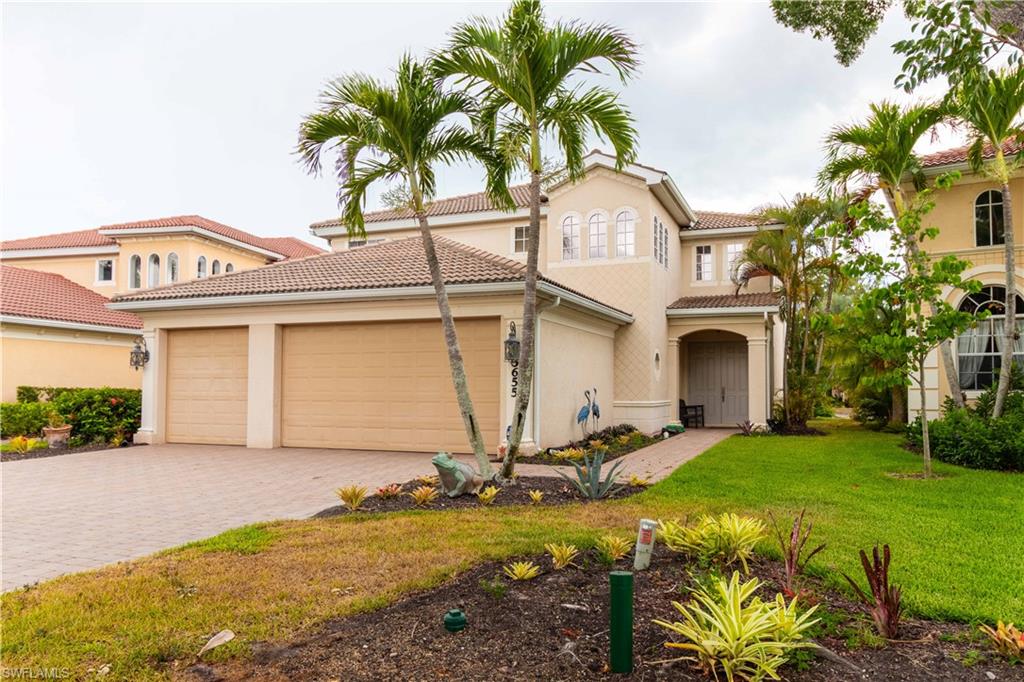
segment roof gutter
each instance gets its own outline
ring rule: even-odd
[[[4,315],[1,321],[5,324],[15,324],[80,331],[137,336],[142,333],[141,328],[129,328],[71,322],[39,318]]]
[[[674,317],[699,317],[729,315],[760,315],[779,312],[779,308],[776,304],[775,306],[747,306],[702,308],[666,309],[666,316],[671,318]]]

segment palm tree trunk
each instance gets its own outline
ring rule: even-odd
[[[1012,202],[1008,180],[1002,183],[1006,284],[1006,307],[1004,325],[1005,338],[1001,355],[1001,366],[992,417],[996,418],[1002,415],[1006,398],[1010,388],[1014,350],[1017,337],[1016,322],[1016,309],[1015,237],[1012,213]]]
[[[512,477],[523,433],[532,391],[535,359],[535,345],[538,269],[540,234],[540,214],[541,170],[532,169],[529,192],[530,200],[530,222],[527,249],[527,263],[525,276],[521,347],[519,361],[519,386],[514,409],[508,448],[502,464],[500,475],[502,479],[508,480]]]
[[[444,281],[428,221],[420,201],[416,201],[418,208],[416,212],[427,262],[435,292],[443,328],[453,384],[467,435],[482,476],[486,480],[494,476],[488,458],[483,437],[477,420],[469,391],[467,377],[454,322]]]

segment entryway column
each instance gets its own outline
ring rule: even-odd
[[[248,339],[248,379],[246,445],[251,448],[275,448],[281,445],[280,428],[281,347],[281,326],[274,324],[255,324],[249,326]]]
[[[672,337],[668,341],[666,364],[666,368],[668,383],[669,415],[669,423],[676,423],[679,419],[679,402],[680,396],[679,387],[680,371],[679,367],[680,363],[680,343],[678,337]]]
[[[163,398],[166,375],[166,331],[158,329],[151,329],[142,331],[142,337],[149,352],[149,361],[143,366],[140,427],[133,440],[138,443],[153,444],[160,444],[164,442],[164,402]]]
[[[766,395],[768,390],[768,366],[767,358],[768,346],[766,337],[747,337],[748,356],[747,360],[748,382],[748,420],[757,425],[767,424],[768,410]]]

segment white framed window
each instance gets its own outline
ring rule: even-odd
[[[140,255],[135,254],[130,257],[129,264],[129,287],[133,289],[141,288],[142,284],[142,260]]]
[[[735,273],[736,265],[744,250],[744,244],[740,243],[731,243],[726,245],[726,260],[725,265],[727,274],[731,277]]]
[[[172,252],[167,256],[166,273],[166,281],[169,283],[174,283],[178,281],[179,277],[179,258],[177,254]]]
[[[698,281],[712,281],[714,277],[713,261],[712,256],[712,245],[699,245],[695,247],[696,251],[695,270],[695,279]]]
[[[576,260],[580,258],[580,220],[575,215],[565,216],[562,222],[561,230],[562,238],[562,260]]]
[[[518,254],[526,254],[528,250],[529,225],[522,225],[513,227],[513,253]]]
[[[596,213],[591,215],[588,221],[588,254],[589,258],[603,258],[607,257],[607,217],[602,213]]]
[[[205,256],[200,256],[197,261],[197,267],[196,271],[197,275],[197,278],[205,278],[207,275],[207,261]]]
[[[227,273],[231,273],[234,271],[234,267],[232,263],[228,262],[225,266],[224,272]]]
[[[1003,212],[1003,199],[1001,191],[995,190],[988,190],[980,194],[975,201],[975,229],[976,247],[1001,245],[1005,243]]]
[[[622,210],[617,213],[615,221],[616,253],[616,257],[631,257],[635,255],[635,230],[636,220],[632,212],[628,210]]]
[[[662,244],[661,235],[661,224],[659,219],[656,215],[653,220],[653,252],[655,260],[660,264],[663,263],[661,249]]]
[[[160,283],[160,257],[156,254],[152,254],[148,257],[147,272],[147,283],[148,287],[157,287]]]
[[[1006,310],[1006,288],[998,285],[988,285],[979,292],[967,295],[959,305],[959,311],[974,314],[988,311],[989,317],[980,321],[956,338],[957,361],[960,389],[966,391],[981,391],[997,382],[1002,363],[1002,353],[1006,340],[1005,330]],[[1015,322],[1020,333],[1013,346],[1013,363],[1024,367],[1024,297],[1017,295],[1015,303]]]
[[[213,259],[211,266],[211,274],[216,275],[220,274],[221,266],[219,259]]]
[[[661,226],[662,240],[662,263],[667,271],[669,263],[668,250],[668,229],[662,222]]]
[[[96,284],[114,284],[114,259],[98,259],[96,262]]]

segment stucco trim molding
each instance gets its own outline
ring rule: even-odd
[[[666,316],[670,318],[677,317],[704,317],[726,315],[762,315],[766,313],[777,313],[779,310],[778,306],[746,306],[744,307],[729,307],[707,308],[679,309],[666,309]]]
[[[6,324],[13,324],[79,331],[138,336],[142,333],[142,329],[133,329],[118,327],[68,322],[48,319],[5,315],[1,321]]]
[[[528,207],[509,212],[498,210],[481,211],[437,216],[430,216],[429,221],[431,228],[520,219],[529,219],[530,212]],[[365,223],[364,228],[368,234],[397,230],[418,229],[419,225],[415,218],[403,218],[383,221]],[[322,238],[343,237],[349,236],[347,226],[340,225],[312,225],[309,229],[311,234]],[[545,205],[541,205],[541,217],[547,216],[549,208]]]
[[[687,229],[684,228],[679,230],[679,239],[682,241],[697,240],[708,237],[741,235],[754,234],[762,230],[780,230],[783,228],[782,224],[769,223],[771,224],[750,226],[711,228],[703,229],[699,228]]]
[[[646,408],[671,406],[672,402],[669,400],[634,401],[622,401],[616,400],[612,402],[615,407],[633,407]]]
[[[244,250],[262,255],[273,260],[283,260],[285,255],[224,236],[212,231],[196,226],[181,226],[179,227],[155,228],[121,228],[100,230],[100,234],[113,237],[124,236],[139,236],[173,234],[195,234],[215,242],[223,243]]]
[[[71,247],[63,247],[32,249],[15,249],[0,251],[0,259],[40,258],[47,257],[64,257],[88,255],[99,255],[116,254],[120,251],[117,245],[111,246]]]

